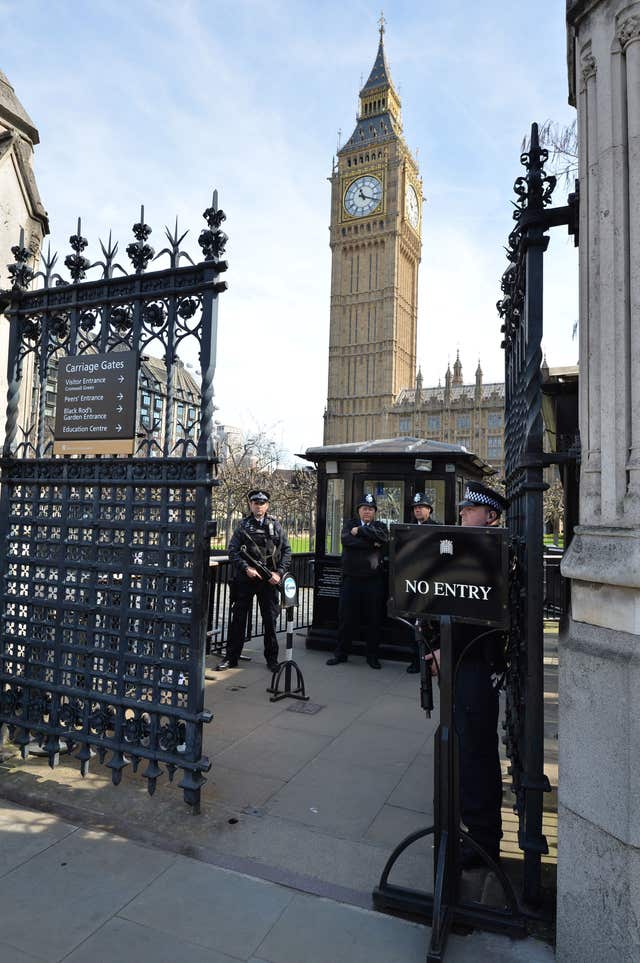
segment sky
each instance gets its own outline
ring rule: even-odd
[[[184,246],[194,254],[214,187],[226,214],[228,289],[220,298],[216,379],[217,420],[251,433],[267,431],[290,464],[293,454],[322,443],[322,415],[326,401],[330,281],[330,177],[339,135],[343,144],[353,131],[360,87],[369,75],[377,51],[380,5],[361,0],[139,0],[30,0],[28,18],[22,0],[0,0],[3,39],[0,65],[41,134],[34,163],[39,189],[51,223],[51,247],[65,257],[79,215],[94,260],[111,229],[123,254],[143,203],[156,250],[163,248],[164,224],[190,230]],[[425,386],[436,385],[459,350],[465,382],[471,382],[480,359],[485,381],[503,380],[504,364],[496,304],[512,218],[513,182],[522,172],[519,149],[532,121],[570,124],[576,114],[567,102],[564,2],[540,0],[519,16],[513,0],[386,0],[385,48],[394,84],[402,100],[404,135],[420,166],[425,200],[418,305],[418,358]],[[545,353],[549,366],[577,363],[578,345],[572,334],[578,315],[577,253],[565,228],[555,228],[545,263]],[[566,203],[567,186],[559,183],[553,203]]]

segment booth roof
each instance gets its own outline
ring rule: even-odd
[[[305,453],[297,456],[316,463],[332,459],[345,459],[368,460],[372,457],[381,456],[412,456],[417,458],[444,457],[448,455],[455,461],[470,462],[485,475],[495,474],[495,470],[474,453],[459,445],[410,436],[402,436],[394,438],[379,439],[362,442],[356,442],[308,448]]]

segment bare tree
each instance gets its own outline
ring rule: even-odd
[[[572,186],[572,182],[578,174],[578,156],[577,123],[575,119],[570,125],[563,125],[551,120],[546,120],[539,129],[539,138],[540,146],[549,150],[549,159],[545,166],[547,173],[554,175],[567,186]],[[530,136],[523,138],[520,150],[524,153],[530,149]]]
[[[556,478],[543,495],[543,510],[545,522],[553,526],[553,539],[554,545],[559,545],[559,540],[561,523],[564,513],[564,491],[561,482]]]
[[[213,516],[222,523],[223,531],[219,533],[219,538],[224,540],[225,547],[230,540],[235,521],[247,512],[247,492],[256,488],[265,488],[271,492],[273,502],[278,494],[272,491],[271,481],[283,454],[269,434],[267,429],[261,428],[256,431],[233,437],[228,439],[218,473],[218,485],[213,492]]]

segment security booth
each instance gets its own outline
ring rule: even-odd
[[[412,501],[417,493],[428,493],[433,505],[432,519],[442,524],[458,524],[457,507],[467,479],[480,480],[495,473],[494,469],[476,455],[461,446],[412,437],[395,438],[308,448],[302,456],[315,464],[318,479],[316,524],[313,617],[306,639],[307,648],[331,650],[335,647],[338,623],[338,608],[341,580],[341,531],[344,521],[356,515],[356,506],[364,491],[374,494],[378,507],[377,518],[388,524],[413,522]],[[387,658],[408,658],[412,652],[410,636],[398,623],[385,619],[380,653]],[[353,648],[355,655],[364,652],[357,644]]]

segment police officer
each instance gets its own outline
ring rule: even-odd
[[[380,669],[381,665],[377,657],[385,596],[385,580],[383,560],[389,537],[386,525],[375,518],[377,504],[372,494],[365,493],[357,506],[357,517],[347,521],[343,527],[341,537],[343,549],[342,558],[342,579],[339,608],[338,640],[334,656],[327,661],[327,665],[333,666],[347,661],[353,639],[365,635],[367,664],[374,669]]]
[[[413,499],[412,503],[414,523],[419,525],[430,524],[436,524],[432,517],[433,507],[432,501],[426,493],[416,493]]]
[[[498,737],[499,687],[496,681],[504,672],[504,654],[500,634],[453,620],[453,655],[457,670],[454,697],[454,720],[459,742],[461,817],[470,835],[496,862],[500,857],[502,784]],[[459,505],[462,527],[485,527],[499,524],[502,512],[508,507],[508,502],[500,493],[480,482],[469,481]],[[480,856],[470,847],[462,846],[460,856],[462,869],[485,865]]]
[[[274,672],[278,666],[278,647],[276,628],[280,607],[279,583],[291,564],[291,550],[286,534],[277,520],[268,513],[270,493],[263,489],[253,489],[247,494],[250,512],[237,526],[229,544],[229,556],[233,569],[231,589],[231,613],[225,659],[217,666],[217,671],[236,667],[241,654],[246,634],[247,621],[252,608],[253,596],[257,596],[264,632],[264,656],[269,669]],[[244,552],[269,569],[271,577],[267,583]]]
[[[414,496],[412,502],[412,508],[414,519],[414,523],[418,525],[436,524],[432,517],[433,507],[432,501],[427,494],[418,492]],[[406,672],[410,674],[415,674],[420,672],[418,651],[415,651],[409,664],[407,667]]]

